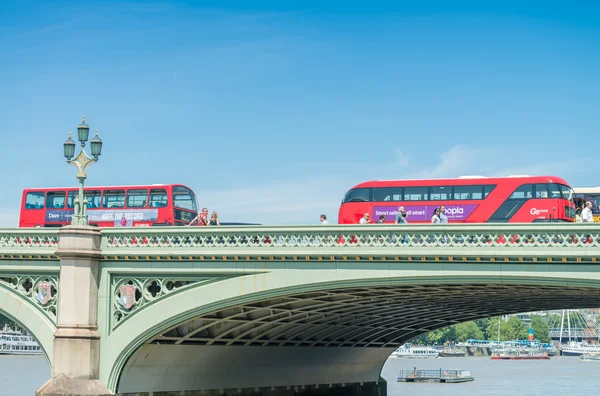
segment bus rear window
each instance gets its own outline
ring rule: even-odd
[[[26,209],[43,209],[44,207],[45,192],[29,192],[26,196],[26,204],[25,202]]]
[[[343,203],[354,202],[368,202],[370,199],[370,190],[367,188],[356,188],[358,189],[354,189],[347,192],[344,198]]]

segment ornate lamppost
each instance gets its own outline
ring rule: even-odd
[[[88,225],[87,206],[87,201],[84,195],[84,182],[87,176],[86,171],[87,167],[92,163],[98,161],[98,157],[101,155],[102,145],[102,141],[98,136],[97,130],[94,138],[90,141],[91,157],[85,152],[85,146],[89,136],[89,127],[85,122],[85,116],[83,116],[81,124],[77,127],[78,139],[81,144],[81,150],[78,155],[74,158],[75,147],[76,143],[71,138],[71,133],[69,130],[69,137],[64,143],[64,154],[69,164],[73,164],[77,169],[77,178],[79,182],[79,191],[74,203],[74,212],[71,224],[84,226]]]

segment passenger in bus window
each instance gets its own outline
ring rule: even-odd
[[[365,213],[361,219],[360,218],[359,224],[367,224],[369,223],[369,219],[370,217],[369,213]]]

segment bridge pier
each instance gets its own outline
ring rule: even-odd
[[[58,396],[62,395],[77,396],[101,396],[114,395],[99,381],[100,337],[97,326],[98,306],[98,266],[101,249],[101,232],[97,227],[77,226],[63,227],[59,232],[59,247],[57,254],[60,258],[60,264],[57,329],[54,335],[52,363],[53,377],[36,391],[36,396]]]

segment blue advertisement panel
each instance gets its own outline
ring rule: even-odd
[[[122,209],[120,210],[87,210],[88,218],[89,222],[113,222],[117,226],[131,226],[133,222],[152,221],[158,220],[158,209]],[[46,210],[46,222],[71,222],[74,210]]]

